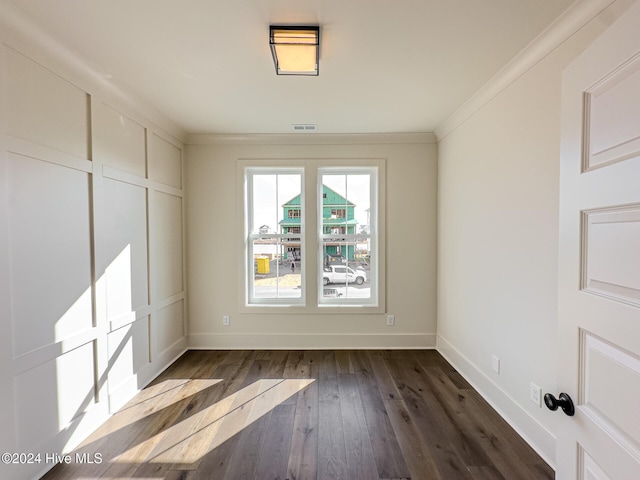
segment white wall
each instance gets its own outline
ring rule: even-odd
[[[189,344],[198,348],[360,348],[369,347],[392,348],[435,347],[436,305],[435,301],[437,148],[433,135],[390,135],[344,136],[316,135],[305,137],[295,136],[239,137],[192,136],[187,149],[186,175],[189,302]],[[238,207],[237,159],[386,159],[386,279],[386,311],[396,315],[396,326],[387,328],[385,313],[364,314],[347,308],[344,314],[326,314],[252,313],[242,309],[240,298],[244,283],[237,265],[243,254],[243,244],[236,235],[243,222]],[[221,317],[226,314],[231,316],[231,326],[223,327]]]
[[[631,2],[619,1],[543,57],[539,61],[485,102],[474,102],[478,107],[463,118],[454,118],[448,124],[459,126],[445,130],[439,143],[438,308],[438,348],[534,446],[553,466],[555,455],[555,415],[529,401],[529,383],[534,382],[546,392],[558,393],[556,354],[561,345],[557,345],[557,257],[558,225],[561,71]],[[500,374],[492,370],[492,354],[501,359]]]
[[[0,79],[3,130],[0,159],[0,362],[0,452],[67,452],[186,349],[185,322],[186,307],[183,241],[182,143],[175,136],[140,114],[85,73],[79,71],[56,53],[12,28],[13,22],[1,24]],[[54,465],[43,462],[19,466],[0,465],[0,478],[33,478]]]

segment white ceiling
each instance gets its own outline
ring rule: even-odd
[[[316,123],[320,133],[432,132],[575,1],[566,0],[166,0],[9,0],[48,34],[77,55],[87,65],[121,89],[151,105],[189,133],[289,133],[293,123]],[[320,75],[316,77],[276,76],[268,44],[268,25],[296,23],[321,25]]]

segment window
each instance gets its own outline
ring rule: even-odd
[[[373,168],[332,168],[319,168],[318,187],[323,202],[318,202],[318,242],[320,249],[319,269],[322,273],[322,280],[318,297],[320,305],[340,305],[344,304],[377,305],[377,295],[378,279],[376,264],[378,258],[377,251],[377,170]]]
[[[384,225],[384,211],[378,203],[383,196],[384,161],[340,161],[332,162],[317,160],[283,162],[285,166],[254,166],[261,161],[241,160],[239,164],[244,186],[244,232],[245,252],[243,264],[246,285],[245,306],[287,307],[292,312],[325,312],[334,307],[370,307],[356,312],[384,311],[384,282],[378,281],[384,271],[383,235],[380,227]]]
[[[252,304],[304,304],[303,260],[304,240],[302,233],[304,226],[302,213],[304,206],[304,197],[302,189],[303,179],[302,169],[271,169],[254,168],[246,170],[246,209],[245,216],[247,236],[247,303]],[[289,215],[284,212],[298,212],[294,215]]]

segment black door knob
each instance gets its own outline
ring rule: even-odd
[[[545,404],[550,410],[555,411],[560,407],[565,414],[569,416],[574,416],[575,412],[574,404],[568,394],[564,393],[560,393],[559,398],[556,399],[552,394],[548,393],[544,395],[544,400]]]

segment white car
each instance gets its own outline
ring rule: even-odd
[[[330,283],[354,283],[358,285],[362,285],[366,281],[367,277],[366,272],[360,269],[355,270],[349,267],[340,265],[332,265],[334,266],[325,267],[323,273],[323,285],[326,285]]]

